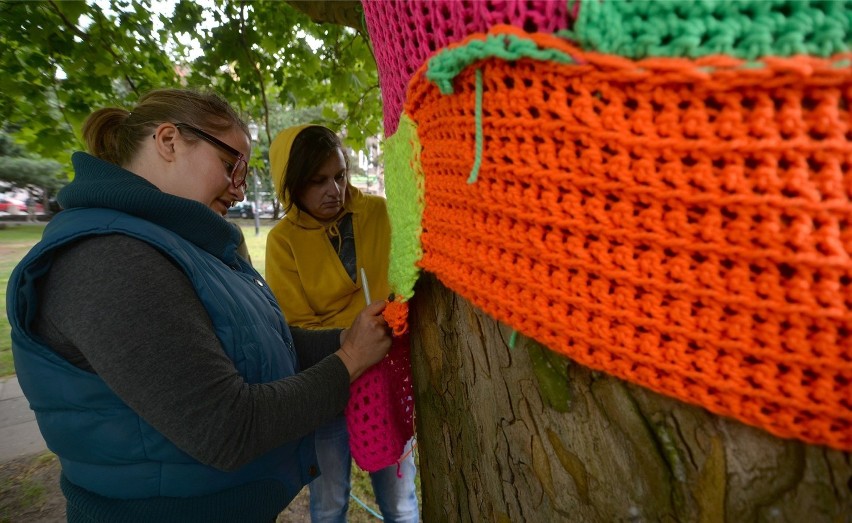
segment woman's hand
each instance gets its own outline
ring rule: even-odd
[[[353,322],[351,327],[341,332],[341,348],[335,353],[340,357],[350,374],[350,383],[358,377],[368,368],[383,359],[390,349],[391,345],[391,339],[390,330],[381,313],[386,305],[384,301],[379,301],[373,303],[362,310]]]

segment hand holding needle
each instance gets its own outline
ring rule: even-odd
[[[350,328],[342,330],[340,334],[341,346],[336,353],[345,365],[350,376],[350,382],[354,381],[368,368],[386,356],[391,346],[391,338],[389,329],[386,322],[382,316],[382,312],[386,305],[383,301],[372,305],[365,271],[361,268],[362,283],[367,303],[366,308],[358,315]]]

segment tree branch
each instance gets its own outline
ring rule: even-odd
[[[91,42],[90,34],[80,31],[76,25],[65,17],[64,13],[59,9],[54,0],[50,0],[49,3],[52,9],[59,17],[67,28],[74,34],[86,42]],[[116,61],[116,63],[121,63],[122,59],[115,51],[110,44],[103,47]],[[133,92],[139,94],[135,84],[128,74],[124,73],[124,78]],[[101,20],[98,19],[94,22],[100,24]]]
[[[269,130],[269,107],[266,92],[266,88],[263,76],[258,64],[258,59],[252,51],[245,39],[245,2],[240,3],[240,39],[241,45],[252,67],[253,71],[257,77],[258,84],[260,88],[263,108],[263,116],[265,133],[267,134],[268,141],[271,145],[271,136]]]
[[[371,91],[379,89],[379,84],[373,84],[364,91],[362,95],[356,103],[355,107],[357,110],[350,114],[347,114],[347,120],[353,120],[358,121],[354,117],[358,115],[363,111],[363,107],[364,101],[368,95]]]
[[[65,25],[72,33],[80,38],[85,41],[89,41],[90,39],[88,34],[80,30],[74,23],[67,19],[63,12],[59,9],[54,0],[50,0],[49,3],[54,12],[58,15]]]
[[[363,19],[363,8],[360,1],[354,0],[324,1],[310,0],[287,0],[288,4],[307,15],[316,23],[330,23],[349,27],[354,29],[360,33],[364,32]]]

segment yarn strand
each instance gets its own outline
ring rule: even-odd
[[[475,183],[478,176],[482,161],[483,145],[482,114],[483,82],[481,69],[476,69],[475,107],[475,157],[473,167],[467,181],[470,184]]]

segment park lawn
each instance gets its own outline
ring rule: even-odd
[[[0,229],[0,311],[1,315],[0,320],[0,377],[10,375],[15,373],[11,350],[10,329],[6,313],[6,289],[11,272],[29,250],[41,237],[45,224],[22,224],[9,224],[6,228]]]
[[[237,224],[242,230],[253,266],[259,273],[265,277],[265,267],[266,239],[269,232],[277,222],[269,219],[264,219],[260,221],[260,226],[256,235],[254,220],[250,219],[228,219],[233,223]]]

